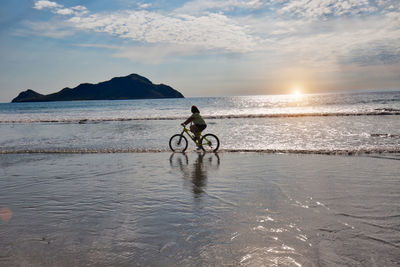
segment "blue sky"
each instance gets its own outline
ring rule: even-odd
[[[74,87],[83,82],[97,83],[114,77],[137,73],[146,77],[156,83],[164,83],[172,86],[188,96],[268,94],[285,94],[298,87],[305,93],[400,88],[400,0],[198,0],[187,1],[179,0],[132,1],[124,0],[55,1],[41,0],[2,0],[0,11],[0,102],[8,102],[21,91],[29,88],[44,94],[58,91],[65,87]]]

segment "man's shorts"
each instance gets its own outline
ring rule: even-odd
[[[196,127],[200,132],[204,130],[207,126],[208,125],[197,125],[195,124]]]

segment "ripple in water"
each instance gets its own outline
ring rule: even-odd
[[[381,158],[305,155],[282,155],[227,153],[219,154],[205,153],[174,154],[166,153],[135,153],[131,154],[15,154],[1,155],[0,220],[0,265],[30,265],[43,266],[66,265],[94,265],[207,266],[262,266],[372,265],[389,266],[400,263],[398,248],[400,237],[398,229],[399,184],[398,179],[399,168],[391,159]]]

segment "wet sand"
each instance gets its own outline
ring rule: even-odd
[[[0,266],[11,266],[232,266],[398,266],[400,262],[400,168],[399,155],[338,156],[252,153],[188,154],[152,153],[120,153],[112,154],[0,154]]]

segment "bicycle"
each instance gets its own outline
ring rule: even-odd
[[[209,152],[215,152],[219,149],[220,143],[218,137],[215,135],[210,133],[203,135],[200,134],[199,141],[194,138],[196,137],[191,135],[189,131],[190,130],[183,125],[183,129],[181,133],[180,134],[176,134],[171,137],[169,141],[169,145],[170,149],[174,152],[183,152],[187,149],[188,145],[188,141],[186,137],[184,135],[185,133],[189,136],[191,140],[193,140],[198,147],[204,151]]]

